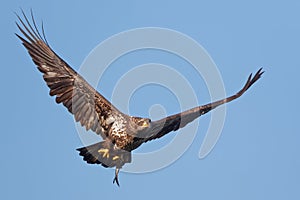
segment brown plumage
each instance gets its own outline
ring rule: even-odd
[[[76,121],[86,128],[86,130],[91,130],[102,137],[104,141],[88,146],[77,149],[86,162],[92,164],[101,164],[105,167],[116,167],[114,182],[119,185],[118,176],[119,170],[125,164],[131,162],[131,151],[148,141],[159,138],[172,131],[175,131],[185,126],[195,119],[220,105],[231,101],[239,97],[255,83],[260,78],[263,73],[261,68],[254,76],[250,75],[245,85],[239,92],[234,95],[224,99],[188,110],[153,122],[149,119],[129,116],[121,112],[92,87],[75,71],[62,59],[53,51],[46,40],[43,27],[42,28],[42,35],[38,30],[32,14],[31,23],[22,11],[25,22],[17,15],[20,24],[16,23],[23,36],[16,34],[28,51],[30,56],[40,72],[42,72],[45,81],[50,89],[50,96],[56,96],[56,103],[62,103],[74,116]]]

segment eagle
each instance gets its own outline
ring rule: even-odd
[[[27,50],[38,70],[43,74],[43,78],[50,90],[49,94],[56,97],[55,99],[58,104],[62,103],[70,113],[74,115],[75,120],[81,124],[87,130],[91,130],[101,137],[103,141],[91,145],[78,148],[79,154],[88,164],[100,164],[105,167],[115,168],[115,175],[113,179],[113,183],[119,184],[118,174],[123,165],[132,161],[131,152],[142,144],[152,140],[160,138],[169,133],[184,127],[190,122],[221,105],[238,98],[246,92],[261,76],[264,72],[261,67],[254,75],[250,74],[243,88],[235,94],[226,98],[204,105],[198,106],[177,114],[172,115],[156,121],[150,121],[152,119],[126,115],[119,110],[95,89],[79,74],[51,48],[46,39],[44,31],[43,23],[40,31],[37,27],[32,11],[30,21],[22,9],[22,17],[16,13],[17,18],[16,25],[21,33],[16,35]]]

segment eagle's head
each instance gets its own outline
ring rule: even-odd
[[[131,117],[131,119],[134,123],[136,127],[136,130],[137,128],[140,132],[140,130],[144,130],[146,128],[150,127],[151,119],[147,118],[135,117]]]

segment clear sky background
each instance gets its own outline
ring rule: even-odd
[[[180,3],[173,1],[101,1],[14,1],[1,2],[0,12],[1,27],[1,50],[2,70],[0,82],[1,91],[0,190],[0,199],[169,199],[250,199],[300,199],[300,140],[299,117],[300,86],[299,82],[300,64],[299,54],[300,40],[300,1],[262,1],[254,0],[250,2],[234,1],[185,1]],[[209,156],[202,160],[198,158],[199,148],[209,124],[210,114],[201,118],[197,135],[193,143],[180,159],[166,168],[150,173],[140,174],[120,173],[121,188],[112,185],[113,170],[86,164],[74,149],[83,146],[77,134],[73,118],[63,106],[55,104],[54,98],[49,97],[47,87],[23,47],[13,33],[18,32],[15,25],[16,17],[13,12],[18,11],[21,6],[28,14],[31,7],[38,21],[43,19],[48,40],[57,53],[77,70],[91,50],[102,41],[115,34],[129,29],[153,26],[177,30],[193,38],[206,49],[216,64],[222,76],[227,94],[235,93],[243,84],[249,73],[254,72],[261,67],[266,71],[262,79],[257,83],[240,99],[228,105],[226,119],[221,138]],[[115,64],[114,73],[108,74],[98,89],[110,99],[112,86],[123,72],[143,63],[155,62],[169,65],[184,73],[196,92],[200,103],[206,103],[210,101],[205,84],[201,78],[189,77],[187,73],[191,66],[177,57],[161,54],[157,51],[149,51],[125,56]],[[149,90],[145,96],[145,90],[137,91],[131,100],[130,113],[136,115],[147,116],[151,104],[162,104],[169,115],[181,111],[177,103],[171,103],[175,97],[166,90]],[[178,133],[173,133],[161,140],[145,144],[140,151],[159,148],[170,141]]]

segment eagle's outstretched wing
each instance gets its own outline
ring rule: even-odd
[[[249,76],[247,81],[243,88],[237,93],[236,94],[224,99],[204,105],[190,109],[181,113],[169,116],[165,118],[155,121],[151,122],[151,126],[150,127],[146,132],[139,136],[145,142],[162,137],[163,136],[172,131],[175,131],[185,126],[200,116],[225,103],[227,103],[233,100],[238,98],[243,94],[260,78],[263,73],[262,68],[260,68],[254,76],[252,79],[252,74]]]
[[[82,126],[85,126],[86,130],[90,129],[105,138],[106,136],[105,130],[109,128],[105,122],[105,118],[109,118],[111,114],[118,114],[122,113],[119,111],[107,100],[92,87],[61,58],[50,48],[43,32],[42,31],[43,37],[38,30],[32,14],[32,22],[31,24],[22,10],[25,21],[25,23],[17,14],[20,24],[16,23],[24,38],[17,34],[16,34],[28,51],[34,63],[36,64],[38,69],[43,73],[43,77],[50,89],[50,96],[56,96],[56,103],[62,103],[74,116],[76,121],[81,123]]]

